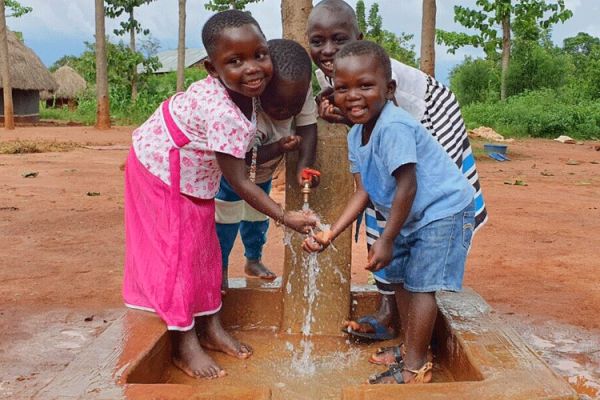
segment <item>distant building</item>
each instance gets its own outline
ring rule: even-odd
[[[8,46],[8,59],[10,78],[10,82],[12,90],[14,117],[15,121],[20,122],[35,122],[39,120],[39,111],[40,91],[45,90],[51,92],[55,91],[58,86],[51,74],[38,57],[33,51],[22,43],[13,32],[7,30]],[[0,120],[4,121],[4,111],[3,96],[4,84],[0,75]]]
[[[158,74],[177,71],[177,50],[168,50],[155,54],[162,66],[153,73]],[[188,48],[185,52],[185,68],[196,67],[201,68],[205,59],[206,59],[207,55],[206,51],[202,48]],[[138,64],[137,69],[137,73],[145,73],[144,68],[142,64]]]
[[[66,104],[70,111],[74,111],[77,106],[77,102],[78,96],[84,92],[87,86],[85,79],[71,67],[64,65],[57,69],[52,75],[58,85],[58,89],[53,93],[46,91],[42,91],[40,94],[41,99],[46,102],[47,107],[62,107]]]

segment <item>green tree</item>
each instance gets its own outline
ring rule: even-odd
[[[600,98],[600,38],[595,37],[588,34],[580,32],[575,36],[564,39],[563,44],[563,52],[571,58],[578,74],[572,74],[576,83],[575,85],[579,93],[583,93],[588,99],[596,99]]]
[[[364,1],[360,0],[356,3],[355,9],[356,7],[356,12],[358,23],[359,30],[362,32],[366,32],[367,31],[366,18],[366,13]]]
[[[489,59],[495,59],[497,55],[497,50],[502,49],[501,100],[506,99],[506,81],[510,63],[511,41],[511,33],[525,40],[539,40],[544,31],[548,30],[553,25],[559,22],[563,22],[572,16],[572,12],[565,7],[564,0],[556,0],[552,2],[540,0],[522,0],[513,4],[511,0],[476,0],[477,8],[473,9],[461,6],[455,6],[455,21],[467,28],[474,29],[479,32],[473,34],[437,30],[437,42],[449,46],[449,52],[453,53],[458,49],[465,46],[482,47]],[[500,29],[502,35],[497,35]],[[510,21],[514,21],[513,26]]]
[[[155,0],[105,0],[106,3],[105,10],[106,15],[111,18],[118,18],[123,14],[127,14],[127,19],[120,22],[120,28],[112,31],[118,36],[123,36],[129,33],[129,46],[132,51],[136,53],[136,34],[141,33],[145,35],[149,34],[149,29],[143,29],[139,21],[135,20],[134,13],[135,9],[145,4],[150,3]],[[137,85],[136,81],[137,77],[135,66],[130,75],[132,80],[131,85],[131,97],[134,102],[137,95]]]
[[[205,8],[210,11],[219,12],[224,11],[230,9],[244,10],[247,4],[259,2],[263,0],[210,0],[205,4]]]
[[[5,4],[6,8],[12,13],[6,15],[6,18],[11,17],[19,17],[28,13],[32,11],[34,9],[33,8],[29,6],[25,6],[21,5],[18,1],[14,0],[5,0]]]
[[[357,14],[358,24],[365,39],[376,42],[384,48],[390,57],[409,65],[416,66],[416,54],[414,50],[414,44],[410,43],[415,35],[403,33],[397,35],[390,31],[383,29],[383,20],[379,12],[379,7],[378,3],[373,3],[369,11],[368,22],[365,18],[365,6],[363,0],[358,0],[356,4],[356,10],[363,10]]]

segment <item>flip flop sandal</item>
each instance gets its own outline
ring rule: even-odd
[[[373,328],[374,332],[362,332],[356,331],[348,327],[341,330],[344,332],[352,336],[363,339],[375,340],[379,341],[392,339],[396,337],[396,335],[394,331],[380,323],[375,317],[371,316],[363,316],[356,321],[357,323],[370,325]]]
[[[426,362],[420,369],[416,370],[412,370],[399,365],[393,365],[387,370],[381,373],[372,375],[368,380],[368,384],[384,384],[383,380],[389,377],[393,378],[396,384],[402,384],[406,383],[402,374],[403,371],[407,371],[415,374],[413,383],[424,383],[425,374],[433,369],[433,364],[430,362]]]
[[[404,345],[402,342],[401,344],[396,346],[382,347],[378,348],[375,353],[371,355],[368,361],[373,364],[390,366],[395,365],[403,365]],[[391,351],[394,357],[394,362],[390,363],[387,363],[377,360],[377,356],[383,355]]]

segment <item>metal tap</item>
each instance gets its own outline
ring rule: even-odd
[[[303,168],[301,175],[303,184],[302,187],[301,192],[303,196],[304,207],[307,208],[309,203],[309,198],[311,191],[311,184],[313,176],[321,176],[320,172],[316,170],[308,168]]]

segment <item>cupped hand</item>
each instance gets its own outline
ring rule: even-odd
[[[326,249],[330,245],[333,238],[333,233],[329,230],[325,230],[327,231],[322,231],[310,236],[303,241],[302,248],[306,251],[311,253],[314,252],[320,252]]]
[[[301,143],[302,139],[302,137],[297,135],[292,135],[294,136],[288,136],[281,138],[278,142],[279,148],[281,152],[286,153],[292,151],[294,151],[298,149]]]

